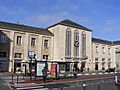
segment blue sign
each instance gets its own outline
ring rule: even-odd
[[[33,51],[29,51],[28,53],[28,57],[33,58],[35,54],[35,52]]]

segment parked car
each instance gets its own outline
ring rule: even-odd
[[[105,72],[115,72],[115,68],[107,68],[109,69],[105,70]]]

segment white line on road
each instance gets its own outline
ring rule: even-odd
[[[41,89],[31,89],[34,90],[50,90],[47,88],[43,88]]]
[[[96,75],[96,73],[92,73],[92,75]]]
[[[102,74],[104,73],[100,73],[98,74]]]
[[[89,73],[84,74],[87,75],[89,75]]]
[[[36,86],[32,87],[28,86],[29,87],[17,87],[17,90],[19,90],[30,89],[41,88],[45,86]]]

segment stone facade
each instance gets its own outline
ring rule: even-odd
[[[50,71],[51,63],[57,64],[60,67],[57,69],[60,69],[64,71],[72,71],[75,67],[81,70],[89,70],[97,70],[102,71],[100,70],[105,70],[108,68],[115,68],[120,66],[119,63],[119,53],[116,54],[116,49],[120,51],[120,43],[118,43],[110,41],[93,38],[92,37],[92,30],[73,22],[69,20],[65,20],[51,26],[46,29],[37,28],[28,26],[15,24],[3,22],[0,22],[0,71],[10,71],[14,70],[15,71],[20,68],[22,68],[23,63],[28,63],[27,65],[27,69],[29,72],[29,62],[30,60],[28,56],[28,52],[30,51],[34,51],[35,53],[35,58],[32,60],[36,60],[35,59],[39,61],[43,59],[47,60],[48,64],[48,68]]]

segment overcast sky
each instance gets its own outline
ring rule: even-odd
[[[49,27],[47,26],[54,24],[63,20],[67,19],[71,20],[88,28],[92,30],[93,37],[99,38],[107,40],[120,40],[120,0],[0,0],[0,21],[10,22],[15,23],[18,21],[23,24],[26,25],[43,28]]]

